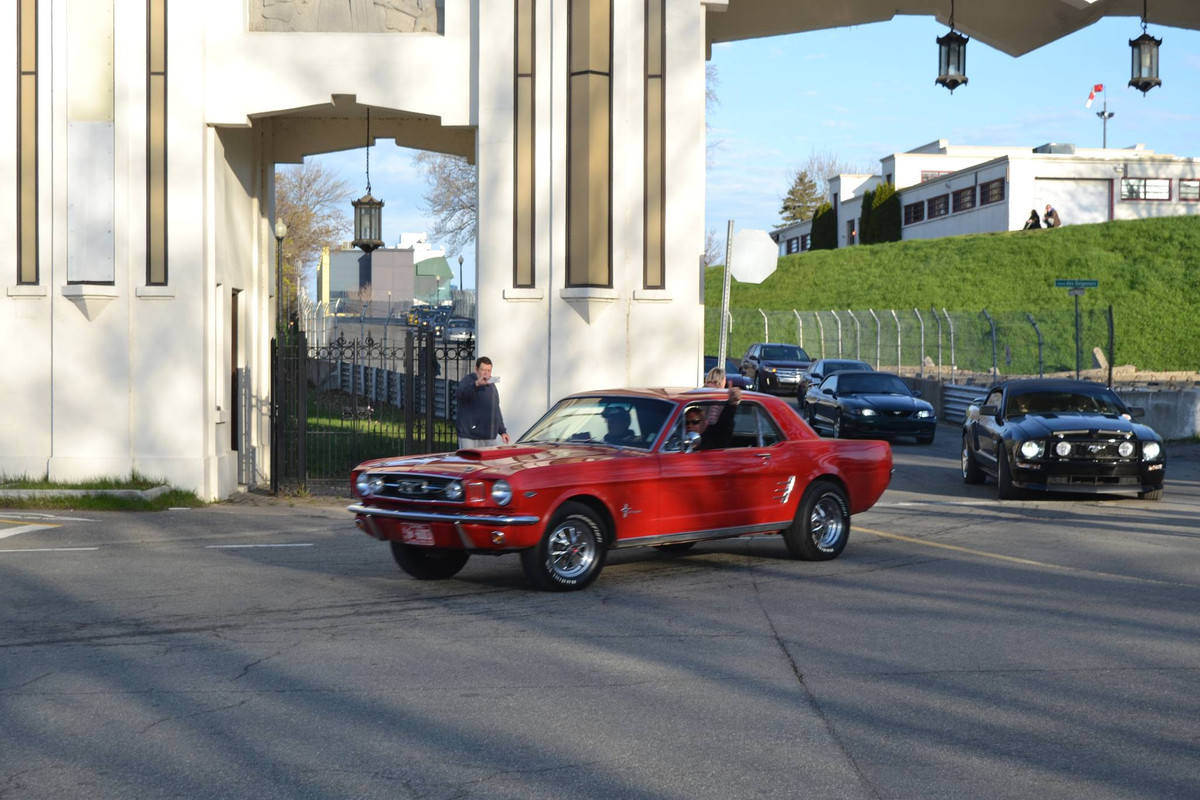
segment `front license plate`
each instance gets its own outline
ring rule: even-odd
[[[432,528],[427,525],[418,523],[400,522],[401,540],[406,543],[423,546],[433,546],[435,542]]]

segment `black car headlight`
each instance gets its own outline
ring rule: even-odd
[[[1142,452],[1142,456],[1143,460],[1156,460],[1162,455],[1162,446],[1157,442],[1148,442],[1143,445]]]
[[[1018,452],[1023,458],[1030,459],[1040,458],[1044,453],[1044,443],[1037,440],[1027,440],[1019,444],[1018,448]]]
[[[1055,448],[1054,448],[1056,455],[1063,458],[1067,457],[1071,454],[1072,446],[1070,442],[1066,441],[1060,441],[1056,443]]]
[[[1118,453],[1121,458],[1129,458],[1135,451],[1135,447],[1133,441],[1125,440],[1118,445]]]
[[[916,413],[916,418],[921,419],[927,419],[933,416],[932,410],[926,409],[919,409]]]
[[[869,408],[864,408],[856,410],[858,414],[864,417],[872,417],[877,415],[877,411],[873,409]]]

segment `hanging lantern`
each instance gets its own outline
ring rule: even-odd
[[[949,89],[951,93],[959,86],[968,83],[968,79],[965,73],[965,51],[968,38],[957,32],[954,28],[954,8],[952,0],[951,4],[950,23],[951,30],[943,36],[936,39],[939,49],[939,75],[935,82]]]
[[[1144,94],[1154,87],[1162,85],[1158,76],[1159,66],[1159,50],[1162,40],[1151,36],[1147,33],[1146,12],[1146,0],[1144,0],[1142,20],[1142,35],[1135,39],[1128,41],[1131,48],[1131,78],[1128,85],[1139,90]]]
[[[367,113],[366,182],[366,194],[358,200],[352,201],[354,209],[354,239],[351,244],[369,254],[375,249],[383,246],[382,233],[382,208],[385,202],[375,199],[371,194],[371,187],[369,173],[369,159],[371,143],[369,107]]]

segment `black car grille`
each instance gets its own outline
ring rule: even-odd
[[[1140,447],[1138,442],[1133,442],[1134,448],[1129,456],[1121,456],[1119,450],[1120,445],[1127,440],[1123,439],[1084,437],[1055,437],[1049,441],[1050,450],[1054,457],[1074,461],[1098,461],[1115,462],[1136,461],[1140,456]],[[1070,453],[1064,456],[1059,455],[1056,449],[1060,442],[1067,442],[1071,448]]]
[[[445,493],[446,488],[455,481],[449,478],[434,476],[404,474],[402,475],[381,475],[383,487],[374,494],[378,497],[417,501],[445,501],[449,500]]]

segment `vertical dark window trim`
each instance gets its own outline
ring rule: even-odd
[[[168,284],[167,167],[167,78],[166,0],[147,0],[146,159],[146,187],[147,261],[146,284],[150,286],[164,286]]]
[[[665,289],[666,262],[665,233],[666,187],[665,172],[666,158],[665,139],[666,116],[665,65],[666,59],[665,0],[646,0],[645,6],[644,85],[644,237],[643,289]],[[656,118],[651,120],[652,111]]]
[[[612,288],[612,247],[613,235],[612,212],[613,90],[611,76],[613,53],[613,0],[570,0],[568,7],[567,92],[567,245],[566,287]],[[576,156],[579,132],[575,130],[573,122],[575,103],[580,102],[575,85],[577,78],[598,78],[603,80],[607,103],[605,109],[606,142],[604,156],[605,196],[604,232],[606,255],[602,270],[602,280],[593,280],[591,263],[581,263],[571,255],[582,235],[590,245],[592,238],[591,207],[583,209],[582,215],[572,202],[572,189],[576,170],[581,166]],[[602,70],[590,60],[595,32],[588,25],[586,41],[577,41],[576,16],[582,13],[590,17],[593,5],[607,5],[606,60]],[[574,61],[578,47],[584,47],[588,56],[582,69],[575,69]],[[590,170],[591,158],[583,166],[588,170],[589,187],[594,184]],[[585,101],[592,96],[588,90]],[[590,91],[591,85],[585,84]]]
[[[38,174],[38,106],[37,37],[38,13],[36,0],[19,0],[16,4],[16,26],[18,41],[17,63],[18,69],[16,115],[16,241],[17,285],[37,285],[40,281],[39,259]]]
[[[536,82],[535,77],[536,55],[536,0],[515,0],[514,6],[517,23],[514,27],[514,143],[513,287],[518,288],[534,288],[536,284],[535,256],[536,184]]]

